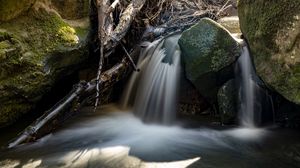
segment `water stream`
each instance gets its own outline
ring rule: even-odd
[[[255,84],[252,77],[255,74],[252,62],[250,56],[249,51],[247,46],[242,47],[242,53],[238,60],[238,65],[241,72],[241,80],[240,84],[241,88],[240,94],[241,93],[240,97],[241,101],[241,105],[239,113],[239,120],[241,125],[247,127],[255,127],[254,107],[255,93]]]
[[[58,167],[71,168],[75,167],[116,168],[150,168],[154,167],[175,168],[193,167],[198,168],[254,168],[270,168],[279,167],[283,168],[300,167],[299,153],[300,145],[300,137],[295,134],[284,131],[274,131],[270,129],[262,129],[253,127],[253,115],[248,113],[253,112],[253,105],[254,97],[251,92],[251,88],[245,92],[246,97],[242,100],[247,102],[242,107],[246,112],[241,115],[243,127],[233,128],[220,127],[219,129],[203,128],[184,128],[181,122],[175,119],[176,109],[176,93],[180,67],[180,52],[176,42],[180,36],[176,35],[148,43],[141,53],[138,65],[142,72],[132,74],[122,101],[123,109],[114,104],[103,106],[96,112],[89,108],[82,110],[81,114],[70,121],[62,129],[43,138],[34,143],[21,146],[11,150],[0,152],[0,167]],[[242,57],[248,54],[247,48],[244,48],[240,63],[244,67],[243,74],[245,78],[242,85],[248,89],[251,69],[246,63],[250,57]],[[291,137],[283,144],[282,142],[286,135]]]
[[[176,113],[176,102],[178,86],[178,82],[180,69],[180,52],[178,44],[179,35],[174,35],[164,39],[160,39],[152,43],[148,44],[146,48],[142,52],[139,58],[138,64],[137,64],[141,71],[139,72],[134,72],[126,89],[127,91],[124,96],[123,107],[128,108],[133,107],[133,112],[144,121],[149,122],[154,122],[166,124],[170,124],[174,120]]]

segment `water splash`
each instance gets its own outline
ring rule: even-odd
[[[170,124],[174,120],[176,113],[176,98],[180,68],[180,50],[178,44],[179,35],[173,35],[166,38],[158,40],[148,44],[146,48],[141,51],[140,57],[137,66],[142,70],[139,72],[134,72],[127,87],[123,102],[123,107],[133,106],[134,113],[146,122],[154,122],[166,124]]]

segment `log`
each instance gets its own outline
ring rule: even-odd
[[[47,111],[39,118],[29,126],[16,138],[8,144],[8,148],[13,148],[21,144],[25,143],[30,142],[47,134],[53,130],[53,127],[57,126],[57,123],[55,123],[55,119],[62,113],[66,111],[69,113],[74,114],[78,107],[74,108],[73,103],[78,104],[80,98],[82,103],[86,99],[95,93],[96,87],[96,79],[89,82],[82,81],[78,84],[76,84],[72,91],[55,105],[51,109]],[[110,88],[123,77],[128,72],[129,68],[129,62],[125,57],[122,61],[103,73],[100,78],[101,88],[101,94]]]

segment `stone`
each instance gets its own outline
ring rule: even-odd
[[[23,115],[34,109],[37,104],[42,98],[55,84],[59,80],[75,72],[88,57],[87,35],[89,30],[89,26],[80,27],[76,27],[66,22],[59,16],[55,10],[42,1],[37,1],[33,5],[30,0],[26,2],[31,4],[29,9],[26,8],[26,12],[19,15],[13,14],[0,23],[0,114],[0,127],[4,127],[14,122]],[[13,7],[6,5],[7,11],[13,10],[17,6]],[[11,3],[16,1],[12,0]],[[0,8],[0,11],[4,9]]]
[[[225,82],[234,77],[234,65],[241,52],[241,49],[238,43],[230,34],[226,29],[219,24],[208,18],[205,18],[200,20],[197,24],[193,26],[189,29],[183,32],[179,42],[182,52],[182,57],[186,78],[190,80],[200,93],[202,95],[212,101],[215,101],[217,93],[219,87],[223,85]]]
[[[220,114],[222,124],[232,124],[236,123],[237,116],[238,112],[238,90],[236,86],[235,80],[232,79],[227,82],[219,89],[218,94],[218,98],[219,116]]]
[[[254,59],[254,63],[256,67],[257,73],[270,88],[274,89],[287,99],[297,104],[300,104],[300,1],[290,0],[281,1],[261,0],[239,0],[238,7],[240,22],[240,26],[244,36],[248,42]]]
[[[232,16],[228,17],[224,17],[218,20],[218,23],[225,27],[231,34],[236,34],[240,35],[241,33],[239,22],[239,20],[238,16]]]
[[[3,21],[7,21],[11,19],[15,18],[20,15],[24,12],[28,11],[31,6],[33,5],[36,0],[0,0],[0,18],[0,22]]]

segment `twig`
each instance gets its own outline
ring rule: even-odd
[[[138,69],[130,55],[123,44],[121,43],[123,42],[120,43],[126,55],[132,66],[134,70],[135,71],[139,71],[139,69]]]

